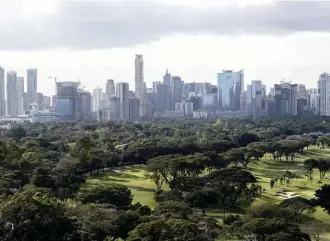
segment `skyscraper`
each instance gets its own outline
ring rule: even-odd
[[[224,70],[222,73],[218,73],[217,81],[218,83],[218,97],[220,110],[230,110],[234,111],[240,109],[241,97],[244,91],[244,72],[243,70],[236,72],[231,71],[233,70]]]
[[[172,79],[172,84],[171,88],[172,92],[172,97],[171,110],[174,110],[175,104],[176,103],[181,102],[182,97],[183,93],[183,88],[184,84],[180,77],[178,76],[173,76]]]
[[[160,84],[162,85],[158,85],[157,89],[157,93],[155,95],[156,108],[160,113],[164,113],[165,111],[170,109],[170,105],[172,102],[170,92],[171,88],[170,86],[165,84]]]
[[[260,80],[252,80],[251,85],[248,85],[247,87],[246,106],[246,112],[248,115],[252,115],[254,116],[258,115],[259,112],[260,114],[261,108],[262,92],[263,88],[262,83]]]
[[[78,103],[77,107],[79,114],[78,116],[80,116],[81,120],[89,120],[93,117],[91,117],[92,109],[92,99],[91,94],[90,92],[79,89],[78,92]]]
[[[0,116],[5,116],[6,114],[6,106],[5,89],[5,72],[3,68],[1,66],[0,69]]]
[[[291,115],[296,116],[297,114],[297,84],[283,83],[279,84],[275,84],[275,99],[274,97],[275,103],[275,114],[278,115]]]
[[[106,93],[108,98],[113,97],[116,95],[115,89],[115,85],[114,80],[110,79],[108,79],[106,85]]]
[[[137,97],[133,98],[129,98],[129,120],[130,120],[134,121],[139,120],[140,116],[140,102],[139,98],[135,98]]]
[[[330,75],[327,73],[322,73],[319,78],[318,85],[319,98],[320,102],[319,109],[319,114],[322,116],[330,116]]]
[[[119,97],[120,113],[120,120],[128,120],[129,118],[129,84],[124,82],[122,82],[116,84],[116,95],[118,99]]]
[[[116,97],[110,97],[109,101],[110,103],[110,121],[116,121],[120,120],[120,99]]]
[[[77,82],[72,82],[68,81],[66,82],[56,82],[56,100],[55,111],[60,120],[75,120],[80,119],[79,114],[78,107],[77,109],[78,101],[77,103],[78,97],[78,89],[79,83]]]
[[[25,113],[24,100],[24,77],[17,77],[17,90],[18,112],[19,115],[23,115]]]
[[[171,79],[172,81],[171,75],[168,71],[168,69],[166,69],[166,72],[164,76],[163,77],[163,84],[170,86],[171,86]]]
[[[31,107],[30,105],[37,102],[37,69],[28,69],[27,72],[27,85],[28,103],[29,109],[31,109]]]
[[[103,98],[103,92],[101,88],[98,88],[93,90],[93,106],[92,110],[93,112],[98,111],[102,109],[101,106],[101,105]]]
[[[143,56],[141,55],[136,55],[135,62],[135,96],[140,99],[140,115],[143,116],[147,113],[144,112],[146,112],[144,107],[145,105],[145,98],[144,79],[144,65]]]
[[[18,115],[18,109],[17,82],[17,75],[16,71],[10,71],[8,72],[7,73],[7,115],[12,116],[14,116],[13,117]]]
[[[303,84],[299,84],[298,87],[298,98],[307,98],[307,90],[305,85]]]
[[[152,89],[154,93],[156,93],[158,88],[158,86],[162,84],[160,81],[155,81],[151,84],[153,84],[153,88]]]

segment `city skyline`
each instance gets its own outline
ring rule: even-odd
[[[150,88],[152,81],[160,81],[167,67],[173,75],[178,75],[186,82],[209,82],[216,85],[216,74],[223,69],[245,70],[245,79],[247,83],[251,80],[260,79],[268,87],[284,78],[291,79],[296,83],[306,84],[307,88],[316,87],[317,76],[330,68],[327,64],[330,60],[330,37],[328,24],[324,24],[329,17],[329,2],[316,2],[294,1],[290,2],[258,1],[239,1],[239,5],[234,3],[227,5],[228,1],[166,1],[156,0],[152,2],[102,1],[76,1],[66,2],[55,0],[33,0],[26,3],[20,0],[1,2],[4,11],[0,18],[7,24],[0,27],[0,64],[4,69],[17,71],[18,76],[24,76],[26,69],[33,67],[38,69],[38,90],[48,95],[54,94],[55,84],[48,76],[57,76],[59,80],[81,81],[90,92],[98,85],[104,87],[107,79],[112,79],[116,82],[127,82],[134,90],[134,62],[131,57],[138,53],[142,53],[144,57],[144,80]],[[187,22],[171,17],[173,12],[177,12],[192,20]],[[88,10],[90,24],[84,21]],[[131,20],[139,15],[139,21]],[[16,41],[23,36],[25,41]],[[130,13],[120,15],[124,10]],[[226,18],[230,14],[236,18]],[[12,18],[18,15],[22,17]]]

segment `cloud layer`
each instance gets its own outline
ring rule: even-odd
[[[84,1],[58,2],[56,14],[44,15],[23,15],[1,24],[0,29],[0,50],[24,50],[49,49],[59,47],[74,49],[94,49],[130,46],[157,40],[164,36],[179,34],[197,35],[202,34],[213,34],[227,36],[244,34],[249,35],[253,34],[262,35],[287,35],[302,32],[330,32],[330,1],[292,1],[286,2],[282,1],[264,5],[249,5],[245,7],[234,5],[207,7],[202,8],[188,5],[169,5],[159,2],[150,2],[114,1],[108,2]]]

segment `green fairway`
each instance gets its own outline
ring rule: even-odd
[[[140,165],[138,166],[126,166],[109,170],[104,173],[100,173],[98,176],[94,176],[90,177],[87,181],[82,187],[83,189],[90,188],[94,186],[105,185],[112,183],[116,183],[121,184],[128,186],[131,190],[134,197],[133,203],[139,202],[144,205],[147,205],[153,208],[157,205],[153,198],[155,190],[155,185],[148,180],[144,180],[143,175],[145,171],[145,165]]]
[[[285,191],[294,192],[298,195],[309,198],[314,198],[314,193],[321,185],[316,183],[319,181],[319,173],[317,169],[314,170],[312,183],[306,178],[302,163],[305,159],[312,158],[330,158],[330,149],[312,149],[302,155],[298,155],[294,161],[287,161],[282,157],[282,161],[276,160],[274,162],[268,154],[259,161],[252,161],[248,166],[247,170],[251,171],[256,177],[259,183],[265,190],[260,197],[256,199],[277,203],[284,199],[282,199],[274,195],[280,191]],[[139,202],[153,208],[157,205],[154,200],[155,184],[148,180],[143,179],[143,175],[145,171],[145,165],[140,165],[138,166],[127,166],[113,169],[113,170],[102,173],[98,176],[89,177],[83,188],[89,188],[93,186],[104,185],[111,183],[118,183],[126,185],[130,188],[134,196],[134,203]],[[281,186],[279,182],[272,190],[269,184],[271,179],[280,177],[288,170],[295,173],[298,177],[290,184],[283,183]],[[319,207],[313,215],[313,217],[327,224],[330,224],[330,216]],[[238,206],[233,209],[228,210],[229,213],[234,213],[243,214],[249,206],[251,202],[243,201],[238,203]],[[207,211],[207,214],[219,220],[222,219],[222,210],[214,208]],[[330,179],[324,179],[323,184],[330,182]],[[330,240],[330,238],[325,238],[322,240]]]

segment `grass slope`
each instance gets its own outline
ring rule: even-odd
[[[153,198],[153,195],[155,191],[155,185],[148,180],[144,180],[143,175],[145,171],[145,165],[141,165],[139,166],[126,166],[118,168],[101,173],[97,176],[93,176],[88,178],[86,183],[82,187],[82,189],[86,189],[94,187],[94,186],[107,185],[111,183],[115,183],[122,184],[128,186],[131,190],[134,197],[133,203],[139,202],[143,205],[147,205],[153,208],[157,205]]]

